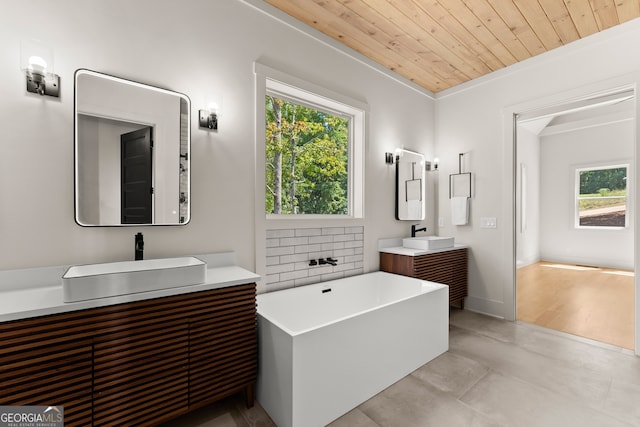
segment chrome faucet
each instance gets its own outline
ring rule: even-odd
[[[426,232],[428,228],[424,227],[419,229],[416,229],[416,226],[420,224],[413,224],[411,227],[411,237],[416,237],[416,232],[420,232],[422,231]]]
[[[142,260],[143,258],[144,245],[143,234],[138,232],[135,236],[135,260]]]

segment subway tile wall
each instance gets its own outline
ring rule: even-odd
[[[267,258],[267,264],[266,291],[272,291],[315,283],[363,273],[364,226],[351,227],[292,228],[288,229],[267,230],[266,250]],[[338,261],[336,266],[326,264],[310,266],[308,261],[331,257]]]

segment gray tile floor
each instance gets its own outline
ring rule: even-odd
[[[525,324],[504,321],[468,311],[452,310],[450,320],[450,348],[448,352],[420,368],[332,423],[330,427],[423,426],[478,426],[542,426],[546,427],[597,426],[640,426],[640,360],[627,350]],[[237,427],[274,425],[259,405],[246,409],[241,394],[169,423],[164,427]]]

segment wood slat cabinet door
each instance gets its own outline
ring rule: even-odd
[[[136,426],[150,426],[188,411],[188,322],[181,319],[157,320],[156,322],[132,321],[127,325],[96,336],[94,340],[94,382],[93,399],[94,427],[119,425]]]
[[[464,299],[468,294],[468,257],[467,248],[450,250],[416,256],[400,255],[380,252],[380,270],[444,284],[449,285],[449,304],[459,304],[463,309],[464,305]]]
[[[414,265],[415,277],[422,279],[445,284],[449,286],[449,298],[450,304],[459,304],[463,309],[464,303],[464,299],[468,294],[468,287],[467,283],[468,275],[467,248],[462,248],[456,250],[446,251],[414,257]]]
[[[84,427],[92,424],[92,404],[91,400],[92,380],[92,339],[74,333],[74,323],[78,321],[71,316],[53,315],[40,318],[36,321],[30,319],[8,322],[0,324],[0,404],[14,406],[34,405],[39,406],[64,406],[65,426]]]
[[[208,308],[192,317],[189,334],[190,347],[189,362],[189,406],[192,410],[242,390],[244,390],[248,406],[253,406],[253,394],[257,373],[257,330],[256,291],[255,284],[247,284],[224,289],[215,294],[204,296],[198,302]]]

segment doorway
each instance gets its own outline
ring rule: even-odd
[[[153,193],[152,168],[152,127],[145,127],[135,131],[121,134],[121,224],[151,224],[153,220],[152,215]]]
[[[634,230],[635,118],[635,101],[633,88],[625,88],[549,107],[535,109],[516,115],[514,122],[515,220],[515,299],[516,319],[629,349],[634,349],[635,321],[634,305],[635,269]],[[616,173],[620,174],[617,184],[611,176]]]

